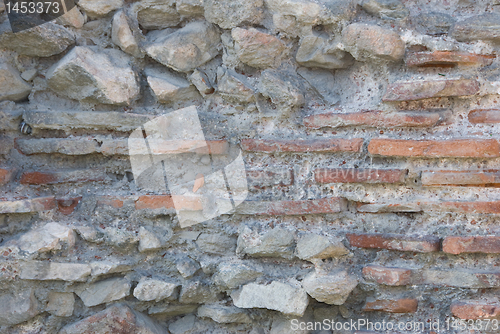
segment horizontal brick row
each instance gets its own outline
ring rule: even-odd
[[[448,80],[434,80],[420,81],[398,82],[388,85],[386,93],[383,97],[382,100],[386,102],[399,101],[409,101],[440,97],[450,97],[469,96],[478,93],[480,86],[478,81],[467,79]]]
[[[399,203],[372,203],[368,204],[362,203],[358,203],[357,212],[372,213],[406,212],[418,213],[419,212],[450,212],[467,213],[490,214],[500,214],[500,201],[413,201],[415,202]]]
[[[57,138],[35,139],[16,139],[16,146],[21,152],[27,155],[38,154],[42,153],[47,154],[52,154],[57,153],[67,155],[83,155],[99,153],[106,156],[117,155],[129,155],[129,139],[113,139],[93,137],[80,137],[78,138]],[[217,154],[226,154],[229,148],[227,141],[223,140],[209,140],[205,141],[187,140],[181,140],[150,142],[151,154],[199,153],[204,154],[208,153]],[[148,152],[143,153],[148,155]]]
[[[406,53],[405,62],[408,67],[453,67],[461,65],[486,66],[492,64],[492,63],[496,56],[494,55],[483,55],[464,52],[444,51],[436,51],[432,52],[420,52]]]
[[[500,317],[500,302],[497,300],[467,300],[463,301],[457,301],[452,303],[450,308],[453,315],[461,319],[467,320],[472,319],[472,320],[485,319],[492,319]]]
[[[475,171],[471,170],[467,171],[442,171],[423,171],[421,175],[421,182],[423,186],[440,186],[444,185],[465,186],[500,186],[500,170],[481,170]]]
[[[476,110],[472,110],[468,115],[468,119],[470,123],[475,124],[495,124],[500,123],[500,110],[498,109],[478,109]]]
[[[486,271],[459,269],[448,270],[428,269],[414,269],[395,267],[388,267],[377,265],[368,265],[363,268],[362,273],[367,280],[381,284],[391,286],[420,285],[448,286],[462,288],[496,288],[500,287],[500,271]]]
[[[68,197],[64,198],[46,197],[15,200],[0,200],[0,214],[27,213],[31,213],[58,209],[62,214],[68,215],[72,213],[81,200],[81,197]]]
[[[241,146],[243,150],[253,152],[277,153],[286,152],[296,152],[300,153],[305,152],[321,152],[325,153],[342,152],[361,152],[363,143],[363,139],[359,138],[353,139],[312,139],[306,140],[302,139],[290,140],[276,140],[254,139],[245,139],[241,141]]]
[[[318,168],[313,171],[314,173],[315,181],[319,183],[391,183],[396,184],[403,183],[408,172],[406,169],[386,169],[364,168]]]
[[[402,298],[402,299],[389,300],[387,299],[368,301],[366,303],[361,310],[365,311],[380,311],[392,313],[415,313],[418,307],[418,303],[417,299]]]
[[[38,185],[49,184],[70,183],[85,182],[100,181],[104,181],[106,177],[105,170],[93,169],[82,169],[80,170],[50,171],[40,172],[36,171],[23,173],[20,180],[20,184],[27,184]]]
[[[328,113],[312,115],[304,118],[304,125],[309,128],[316,129],[327,127],[333,128],[351,126],[360,126],[384,128],[403,127],[429,127],[434,126],[446,119],[446,113],[442,112],[428,112],[424,113],[420,112],[388,112],[372,110],[353,113]]]

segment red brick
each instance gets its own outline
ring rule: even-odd
[[[373,155],[409,157],[464,157],[483,158],[500,157],[500,146],[497,140],[491,139],[466,139],[444,140],[410,140],[388,139],[372,139],[368,146],[369,153]]]
[[[104,170],[86,169],[80,170],[65,171],[43,172],[26,172],[22,174],[20,183],[25,184],[31,184],[36,185],[49,184],[68,183],[85,182],[100,181],[104,181],[106,177],[106,174]]]
[[[500,318],[500,302],[496,301],[472,300],[468,300],[466,301],[461,301],[453,302],[450,308],[453,315],[461,319],[468,320]]]
[[[387,128],[398,127],[430,127],[436,125],[442,120],[444,116],[436,112],[387,112],[374,110],[372,111],[365,111],[353,113],[326,113],[309,116],[304,119],[304,125],[309,128],[317,129],[325,127],[331,127],[333,128],[349,126],[361,126]]]
[[[380,284],[388,285],[393,286],[397,286],[408,285],[412,283],[412,270],[410,269],[387,267],[376,265],[369,265],[364,267],[362,271],[364,276],[368,280],[372,280]]]
[[[258,169],[246,170],[248,185],[253,187],[258,188],[277,185],[284,186],[289,186],[293,184],[294,180],[294,176],[293,169],[282,168],[281,170]]]
[[[165,154],[193,153],[204,154],[226,154],[230,146],[226,140],[163,140],[161,139],[157,140],[148,138],[148,143],[152,154],[156,155]],[[112,141],[105,141],[101,147],[101,151],[107,155],[122,154],[129,155],[129,145],[134,146],[134,141],[122,140],[116,140]],[[140,142],[141,148],[143,143],[141,137]]]
[[[421,181],[423,186],[446,185],[478,186],[493,186],[497,187],[500,186],[500,170],[481,170],[479,171],[424,171],[421,175]]]
[[[362,168],[333,168],[329,169],[315,169],[314,172],[316,182],[321,183],[397,183],[403,183],[406,175],[408,171],[405,169],[384,169]]]
[[[14,170],[10,168],[0,168],[0,186],[1,186],[10,182],[13,178],[15,174],[14,175]]]
[[[41,197],[39,198],[28,199],[20,200],[8,201],[6,200],[0,201],[0,213],[6,214],[7,213],[26,213],[42,211],[50,210],[54,209],[58,206],[54,197]]]
[[[451,212],[470,213],[496,214],[500,214],[500,201],[473,201],[469,202],[465,201],[446,201],[448,202],[426,203],[427,211]]]
[[[442,51],[436,51],[432,52],[420,52],[408,53],[405,59],[406,65],[410,67],[414,66],[425,67],[454,67],[458,65],[469,65],[486,66],[491,64],[496,56],[494,55],[482,55],[464,52]]]
[[[443,241],[443,252],[454,254],[469,253],[484,253],[493,254],[500,253],[500,236],[447,236]]]
[[[203,209],[201,200],[199,197],[177,196],[175,206],[174,208],[174,202],[172,196],[168,195],[144,195],[139,197],[135,203],[135,207],[137,210],[142,209],[165,209],[188,210],[192,210],[194,211]]]
[[[74,197],[58,198],[56,199],[59,211],[63,214],[65,215],[69,215],[74,212],[74,211],[76,207],[79,203],[83,197],[79,196],[81,197]]]
[[[404,101],[419,100],[428,98],[443,97],[448,97],[467,96],[476,94],[479,90],[479,84],[477,80],[461,79],[455,80],[445,80],[423,81],[399,82],[388,85],[387,91],[382,100],[386,102],[397,101]]]
[[[97,205],[100,206],[110,206],[114,208],[121,208],[123,207],[124,203],[128,198],[127,197],[107,196],[100,196],[97,201]]]
[[[378,213],[401,212],[410,212],[414,213],[423,211],[423,202],[411,202],[407,203],[368,203],[370,204],[362,203],[358,203],[357,210],[358,212],[373,213]]]
[[[363,142],[362,138],[348,139],[337,138],[339,139],[313,139],[305,140],[301,139],[291,140],[270,140],[248,139],[241,140],[241,145],[243,150],[247,151],[272,153],[287,152],[325,152],[325,153],[342,151],[353,152],[361,152]]]
[[[440,250],[440,238],[432,236],[413,237],[397,234],[372,234],[367,233],[363,234],[346,234],[351,246],[356,247],[395,250],[401,251],[424,252],[434,252]]]
[[[415,313],[418,307],[418,303],[417,299],[398,299],[396,300],[383,300],[367,301],[362,310],[365,311],[380,311],[392,313]]]
[[[271,201],[267,202],[261,201],[246,201],[244,202],[236,208],[236,212],[240,214],[261,215],[293,215],[316,214],[321,214],[336,213],[344,211],[347,209],[347,203],[345,199],[336,197],[326,198],[310,200]]]
[[[470,123],[475,124],[479,124],[483,123],[488,124],[493,124],[500,123],[500,110],[498,109],[476,109],[478,110],[473,110],[469,113],[468,118]]]

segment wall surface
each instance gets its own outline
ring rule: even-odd
[[[500,107],[500,63],[496,56],[500,45],[500,0],[80,0],[72,10],[53,21],[13,34],[4,6],[0,3],[0,333],[253,333],[331,333],[332,321],[337,333],[408,333],[496,333],[500,316],[500,229],[497,218],[500,213]]]

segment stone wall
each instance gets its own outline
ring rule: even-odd
[[[418,332],[439,332],[430,326],[439,320],[442,333],[464,333],[458,320],[499,318],[500,254],[500,155],[499,62],[496,57],[500,42],[500,2],[496,0],[146,0],[79,0],[77,6],[57,20],[13,34],[2,3],[0,9],[0,333],[261,333],[332,333],[328,328],[296,329],[298,322],[356,322],[360,319],[394,324],[392,333],[412,332],[395,326],[416,321],[426,326]],[[148,122],[179,109],[182,114],[196,109],[210,153],[207,161],[195,150],[172,150],[192,162],[214,161],[242,151],[248,191],[245,201],[228,211],[211,214],[214,198],[194,199],[190,196],[142,186],[131,166],[129,136]],[[195,224],[182,224],[178,211],[209,218]],[[334,333],[359,333],[380,328],[345,326]],[[192,193],[205,191],[207,175],[196,176]]]

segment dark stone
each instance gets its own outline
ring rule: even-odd
[[[500,41],[500,14],[494,13],[488,13],[472,17],[458,22],[454,25],[451,31],[451,35],[458,41],[470,41],[481,40]]]
[[[417,30],[423,34],[432,35],[440,35],[447,34],[450,28],[456,20],[449,15],[444,13],[434,12],[428,13],[422,13],[416,17]]]

